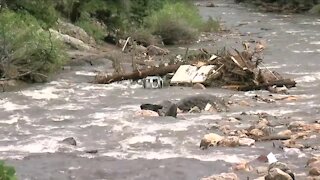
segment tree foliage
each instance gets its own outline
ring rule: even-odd
[[[0,40],[1,44],[0,51],[0,79],[18,79],[37,82],[42,82],[47,80],[47,75],[53,72],[63,64],[65,60],[65,54],[61,42],[51,36],[49,32],[42,29],[37,20],[29,14],[23,12],[15,13],[9,10],[1,12],[0,20],[1,28]]]
[[[17,178],[15,174],[16,172],[14,168],[14,167],[9,166],[5,165],[6,164],[2,161],[0,161],[0,180],[17,180]]]

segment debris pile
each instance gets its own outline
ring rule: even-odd
[[[263,89],[268,90],[274,93],[283,92],[287,89],[295,86],[296,82],[290,79],[285,79],[278,73],[267,68],[263,63],[261,56],[264,46],[258,43],[253,50],[250,50],[249,45],[244,43],[244,51],[241,52],[236,49],[228,51],[225,49],[216,55],[211,53],[204,49],[200,49],[200,53],[194,55],[188,55],[188,49],[184,58],[180,55],[177,61],[169,63],[160,62],[163,64],[162,65],[133,70],[132,72],[124,73],[118,73],[110,75],[102,74],[97,75],[94,81],[95,83],[104,84],[125,80],[136,80],[145,78],[149,76],[164,76],[170,73],[175,73],[170,81],[170,85],[187,85],[192,86],[195,84],[201,84],[207,87],[221,87],[236,90],[243,91],[258,90]]]

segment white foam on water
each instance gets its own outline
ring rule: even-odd
[[[19,122],[17,121],[23,121],[27,122],[31,120],[26,116],[16,115],[12,115],[7,118],[9,119],[4,119],[0,120],[0,123],[7,124],[14,124]]]
[[[55,137],[56,138],[48,136],[44,137],[41,135],[37,137],[34,137],[36,138],[30,140],[27,142],[18,142],[21,144],[14,145],[0,146],[0,151],[22,152],[25,153],[45,153],[47,152],[52,153],[57,152],[57,151],[61,146],[62,145],[57,142],[62,139],[64,138],[62,137],[59,138]]]
[[[296,50],[292,50],[293,53],[314,53],[317,51],[315,50],[302,50],[304,51]]]
[[[82,88],[80,89],[86,91],[99,90],[103,91],[107,90],[111,90],[115,88],[113,86],[105,85],[87,85],[83,87],[79,87]]]
[[[137,105],[124,105],[119,108],[119,110],[123,110],[136,111],[140,110],[140,105],[136,104]]]
[[[303,22],[299,24],[306,25],[320,25],[320,22],[312,21],[310,22]]]
[[[174,145],[175,144],[177,140],[175,138],[171,137],[159,137],[159,141],[163,144],[167,144]]]
[[[256,110],[248,111],[248,114],[252,114],[265,113],[269,114],[273,116],[279,116],[291,113],[299,112],[299,110],[298,109],[294,110],[292,110],[281,108],[277,108],[279,109],[263,110]]]
[[[129,119],[127,118],[126,117],[127,113],[123,112],[95,112],[97,113],[87,115],[89,120],[87,124],[85,121],[85,124],[80,125],[81,128],[85,128],[93,126],[106,127],[110,126],[112,123],[112,126],[113,128],[118,127],[122,132],[122,129],[125,123],[122,122],[126,122],[122,119]],[[119,123],[122,125],[116,125],[113,123]]]
[[[40,90],[25,90],[21,92],[24,95],[33,98],[33,99],[42,100],[42,99],[47,100],[55,99],[59,98],[58,91],[55,87],[46,87]]]
[[[181,158],[196,159],[201,161],[205,161],[212,162],[220,160],[230,163],[238,163],[250,160],[252,160],[254,157],[238,154],[225,154],[225,153],[221,151],[217,151],[213,152],[211,151],[206,154],[204,154],[198,155],[186,150],[186,149],[181,148],[183,149],[175,150],[165,149],[157,152],[153,151],[139,151],[127,150],[127,152],[112,152],[102,153],[102,156],[106,156],[113,157],[119,159],[127,159],[132,160],[144,158],[143,159],[153,160],[155,159],[157,160],[175,158]]]
[[[67,120],[76,118],[74,117],[76,116],[69,115],[65,115],[63,116],[48,116],[48,119],[50,119],[55,122],[61,122]]]
[[[312,45],[320,45],[320,41],[314,41],[309,43]]]
[[[297,83],[304,83],[304,82],[308,83],[318,81],[320,80],[320,71],[319,73],[315,73],[308,75],[300,77],[299,77],[295,79]]]
[[[74,167],[72,166],[67,169],[69,170],[76,170],[81,169],[81,166]]]
[[[148,142],[153,143],[155,143],[157,139],[156,136],[146,135],[137,135],[139,136],[135,136],[131,137],[119,142],[120,144],[129,145],[140,143]]]
[[[0,103],[0,108],[4,109],[4,111],[11,111],[20,110],[27,109],[30,107],[26,105],[19,105],[9,101],[5,100],[1,102]]]
[[[97,74],[97,73],[85,71],[76,71],[75,73],[76,75],[89,76],[96,76]]]
[[[303,30],[288,30],[284,32],[287,32],[285,33],[292,34],[301,33],[305,31]]]
[[[83,107],[86,105],[83,105],[70,103],[68,104],[67,104],[55,106],[48,108],[50,110],[68,110],[73,111],[78,110],[82,110],[86,107]]]

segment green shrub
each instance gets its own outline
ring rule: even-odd
[[[201,16],[198,13],[197,8],[185,3],[179,2],[174,4],[170,3],[166,3],[163,8],[158,11],[154,12],[151,16],[147,17],[146,22],[146,27],[150,29],[152,33],[156,35],[160,35],[166,45],[167,44],[186,43],[195,40],[197,37],[197,28],[201,26],[202,22]]]
[[[155,36],[151,34],[151,32],[147,29],[143,29],[142,28],[134,30],[129,33],[131,38],[135,40],[137,43],[142,45],[146,47],[150,45],[156,45],[161,43],[161,40]]]
[[[310,10],[310,13],[320,15],[320,4],[316,5]]]
[[[6,10],[1,13],[0,20],[1,28],[0,41],[2,46],[0,48],[1,55],[0,73],[3,78],[14,79],[18,79],[35,82],[42,82],[47,80],[47,75],[49,75],[59,68],[66,61],[66,54],[63,50],[63,43],[51,36],[51,34],[47,31],[43,30],[35,18],[27,13],[17,13],[7,10]]]
[[[203,23],[201,27],[200,28],[201,31],[204,32],[215,32],[219,31],[220,27],[220,24],[218,20],[215,20],[211,17],[209,17],[207,21]]]
[[[6,164],[2,161],[0,161],[0,180],[17,180],[17,178],[15,174],[16,173],[14,167],[9,166],[5,165]]]
[[[51,27],[55,25],[58,19],[58,14],[56,10],[55,9],[55,1],[49,0],[9,0],[11,1],[7,1],[9,8],[14,10],[17,11],[25,11],[29,13],[33,16],[39,21],[41,26],[45,28]]]
[[[94,19],[88,17],[84,17],[84,15],[82,15],[82,16],[76,23],[76,25],[80,27],[84,30],[92,37],[96,40],[99,41],[100,39],[100,41],[105,37],[106,31],[106,30],[102,24],[98,24],[100,23],[98,21],[94,21]]]

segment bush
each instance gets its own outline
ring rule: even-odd
[[[129,33],[132,39],[134,39],[137,43],[142,45],[146,47],[150,45],[154,45],[161,44],[161,40],[155,36],[151,34],[151,32],[149,30],[145,29],[137,29],[133,31],[132,31]]]
[[[199,14],[197,9],[194,5],[187,2],[179,2],[173,3],[167,2],[163,7],[163,8],[155,12],[150,16],[146,18],[146,28],[150,29],[151,32],[156,35],[160,35],[164,43],[168,44],[187,43],[193,41],[197,38],[199,31],[204,31],[209,32],[218,31],[220,26],[219,27],[219,22],[211,18],[205,23],[202,18]]]
[[[320,4],[316,5],[310,10],[310,13],[315,14],[316,14],[320,15]]]
[[[84,30],[92,37],[96,40],[98,41],[103,39],[105,37],[106,31],[106,30],[102,24],[99,24],[99,22],[94,20],[93,18],[85,17],[84,16],[86,15],[82,15],[82,16],[76,23],[76,25],[80,27]]]
[[[16,178],[15,174],[16,173],[14,167],[9,166],[5,165],[3,161],[0,161],[0,180],[17,180],[17,176]]]
[[[33,16],[39,21],[41,26],[45,28],[51,27],[55,25],[58,19],[58,14],[56,10],[55,9],[55,1],[49,0],[9,0],[11,1],[7,1],[9,8],[14,10],[17,11],[27,12],[31,14]]]
[[[201,27],[200,28],[201,31],[204,32],[215,32],[219,31],[220,27],[220,24],[218,20],[215,20],[211,17],[209,17],[207,21],[203,23]]]
[[[27,13],[15,13],[6,9],[5,11],[1,12],[0,20],[1,28],[0,41],[2,45],[0,48],[0,74],[3,78],[10,79],[17,79],[35,82],[42,82],[47,80],[47,75],[49,75],[59,68],[65,62],[66,58],[62,43],[58,40],[53,38],[48,31],[43,30],[35,18]]]
[[[192,6],[181,2],[171,4],[173,3],[166,3],[161,10],[154,12],[151,16],[147,17],[146,22],[146,27],[150,29],[152,33],[156,35],[160,35],[166,45],[167,44],[186,43],[195,40],[197,37],[197,28],[202,25],[202,20],[196,8]]]

